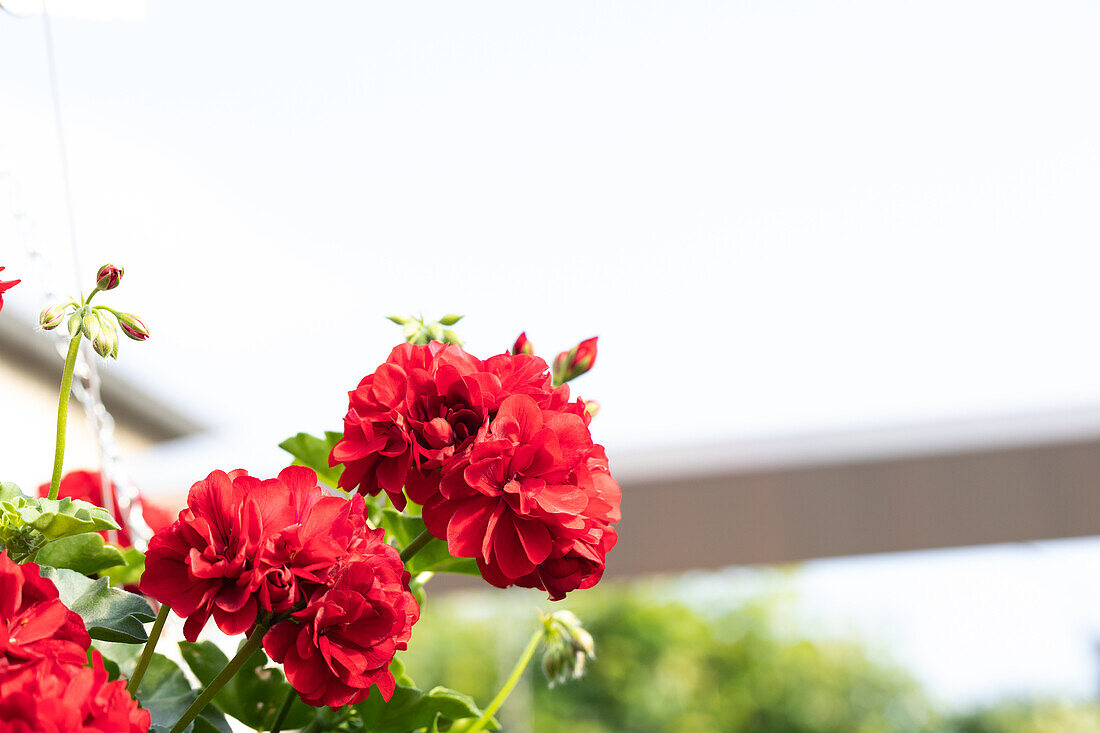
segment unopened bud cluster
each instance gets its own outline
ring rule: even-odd
[[[551,367],[554,386],[560,385],[570,381],[586,373],[594,366],[596,358],[598,337],[593,337],[583,341],[571,349],[560,353],[556,356]],[[512,355],[524,354],[533,355],[536,350],[524,331],[516,340],[511,350]],[[594,415],[598,405],[590,413]]]
[[[117,311],[106,306],[90,304],[93,297],[100,291],[112,290],[118,286],[124,273],[124,268],[108,264],[101,267],[97,273],[96,286],[88,297],[44,308],[39,315],[39,326],[44,330],[53,330],[65,322],[70,338],[87,338],[98,355],[117,359],[119,347],[119,330],[132,340],[143,341],[149,338],[149,330],[140,319],[132,314]]]
[[[570,611],[564,610],[546,615],[540,613],[544,627],[542,668],[550,687],[583,676],[587,660],[595,658],[594,641],[590,633],[584,629],[578,617]]]
[[[461,346],[465,342],[453,331],[446,327],[452,326],[462,319],[462,315],[447,314],[436,321],[425,320],[422,316],[418,317],[408,316],[387,316],[389,320],[404,327],[404,337],[407,342],[418,345],[425,345],[433,341]]]

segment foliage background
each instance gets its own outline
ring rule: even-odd
[[[761,596],[725,609],[696,609],[676,600],[664,585],[629,586],[606,584],[563,603],[579,615],[596,639],[597,655],[584,680],[548,689],[540,672],[531,672],[501,713],[505,731],[549,733],[972,733],[1083,733],[1100,731],[1100,709],[1094,703],[1010,700],[987,709],[955,712],[938,707],[906,673],[855,641],[814,639],[789,627],[789,599]],[[403,657],[412,675],[425,686],[459,680],[477,701],[488,701],[503,680],[528,633],[533,605],[550,605],[527,593],[471,594],[433,599],[413,634],[417,641]]]

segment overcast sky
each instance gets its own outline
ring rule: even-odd
[[[289,3],[151,3],[143,21],[55,21],[54,32],[84,277],[104,260],[127,266],[127,284],[109,299],[147,318],[155,340],[123,349],[121,367],[212,424],[282,433],[338,425],[348,389],[381,360],[399,333],[380,316],[390,312],[467,313],[461,330],[475,354],[497,353],[524,328],[545,356],[589,335],[601,335],[600,367],[576,386],[604,404],[596,436],[619,449],[1024,410],[1100,405],[1100,347],[1095,334],[1100,190],[1099,9],[1089,3],[508,3],[326,4],[320,13]],[[7,18],[0,25],[0,80],[2,181],[25,204],[35,245],[55,255],[57,287],[72,288],[40,18]],[[10,272],[19,270],[24,248],[8,220],[0,244]]]

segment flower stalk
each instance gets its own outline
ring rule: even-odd
[[[224,685],[228,683],[244,665],[249,658],[261,647],[264,636],[270,623],[266,620],[257,624],[247,638],[245,642],[235,655],[188,708],[169,733],[182,733],[187,727],[206,707]]]
[[[59,397],[55,443],[55,454],[51,481],[48,498],[52,500],[57,499],[62,474],[65,448],[68,409],[76,360],[82,335],[79,332],[71,338],[64,367]]]
[[[407,545],[400,553],[400,557],[401,561],[407,563],[409,559],[426,546],[434,538],[428,530],[424,530]]]
[[[532,636],[517,662],[511,673],[498,693],[485,709],[482,715],[472,726],[467,729],[465,733],[477,733],[485,728],[494,715],[500,708],[518,683],[534,655],[545,633],[545,629],[539,628]]]
[[[155,619],[148,638],[135,668],[128,682],[127,687],[128,692],[135,697],[139,686],[150,663],[157,644],[170,611],[170,607],[166,604],[162,604]]]
[[[297,698],[297,694],[293,687],[289,687],[284,700],[274,720],[270,729],[270,733],[280,733],[282,726],[285,721],[294,702]]]

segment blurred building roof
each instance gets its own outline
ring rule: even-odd
[[[118,424],[140,434],[151,444],[180,438],[200,432],[204,427],[198,419],[154,396],[129,381],[115,371],[99,369],[103,402]],[[61,376],[63,361],[55,349],[55,341],[36,332],[25,315],[9,307],[0,321],[0,359],[8,368],[25,376],[27,380],[44,385],[54,393],[52,404],[56,404],[56,390]]]

